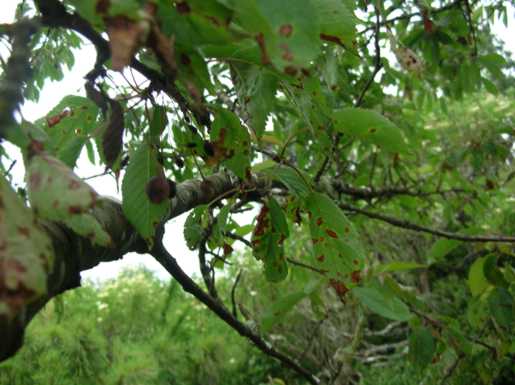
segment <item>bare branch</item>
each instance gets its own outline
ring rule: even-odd
[[[449,239],[453,239],[468,242],[494,242],[515,243],[515,237],[503,236],[471,236],[449,232],[421,226],[408,221],[399,219],[381,214],[368,211],[347,204],[339,203],[340,208],[391,224],[391,225],[402,228],[419,232],[422,232]]]

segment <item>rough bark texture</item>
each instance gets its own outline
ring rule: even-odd
[[[78,236],[58,223],[46,222],[43,226],[52,239],[56,256],[53,270],[48,277],[48,291],[47,295],[32,303],[12,321],[0,320],[0,362],[14,355],[22,344],[24,331],[30,321],[45,305],[49,300],[67,290],[80,286],[80,272],[91,268],[102,262],[113,261],[121,258],[128,252],[144,253],[148,251],[145,243],[137,234],[129,223],[124,217],[120,203],[110,198],[102,198],[92,213],[102,224],[111,237],[114,245],[111,249],[92,245],[89,240]],[[206,178],[202,181],[196,180],[187,181],[177,186],[177,194],[172,201],[172,208],[168,219],[173,218],[199,205],[208,203],[215,200],[221,196],[226,196],[237,191],[238,182],[225,173],[219,173]]]

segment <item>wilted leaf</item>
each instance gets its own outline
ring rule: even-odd
[[[109,105],[110,107],[108,123],[102,137],[102,147],[107,167],[112,168],[113,164],[118,158],[122,150],[123,144],[124,120],[123,110],[119,102],[115,100],[109,100]]]

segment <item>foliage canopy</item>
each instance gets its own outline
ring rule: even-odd
[[[22,343],[25,327],[52,297],[80,285],[80,272],[103,262],[115,260],[132,251],[153,255],[181,286],[267,355],[278,360],[302,381],[310,383],[355,383],[361,366],[388,359],[392,349],[417,373],[431,373],[431,381],[469,382],[468,376],[484,383],[500,382],[513,371],[515,206],[513,62],[490,31],[494,20],[507,21],[507,5],[504,1],[218,0],[36,0],[19,2],[14,23],[0,25],[0,37],[9,50],[1,62],[0,115],[0,321],[0,360],[12,356]],[[67,96],[43,118],[33,122],[14,117],[23,99],[37,100],[46,80],[62,80],[65,68],[72,68],[82,45],[92,43],[97,51],[96,65],[85,75],[84,94]],[[189,248],[197,251],[203,282],[199,284],[184,273],[162,241],[165,223],[188,211],[183,234]],[[81,153],[121,183],[122,203],[102,197],[73,171]],[[6,142],[22,150],[27,182],[16,191],[12,185]],[[310,325],[325,331],[303,352],[296,351],[293,332]],[[221,295],[215,277],[221,271],[235,283]],[[245,287],[258,294],[256,299],[241,293],[237,283],[245,276]],[[401,330],[400,335],[373,348],[374,336],[390,337]],[[318,343],[327,357],[323,360],[309,349]],[[234,251],[236,242],[252,252],[242,255]],[[257,275],[250,258],[260,261],[262,275]]]

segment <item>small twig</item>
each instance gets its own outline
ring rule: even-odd
[[[374,7],[376,15],[376,20],[374,30],[374,44],[375,50],[374,65],[374,69],[370,77],[364,87],[355,103],[354,107],[359,107],[363,102],[365,95],[372,84],[376,75],[380,71],[382,67],[381,56],[381,52],[379,43],[380,41],[380,11],[376,4]]]
[[[287,261],[293,265],[307,269],[315,272],[319,274],[324,275],[328,272],[327,271],[320,269],[296,260],[291,258],[287,258]]]
[[[233,285],[231,289],[231,293],[232,313],[234,317],[234,318],[238,319],[237,312],[237,308],[235,295],[237,286],[240,280],[242,273],[242,271],[240,270],[237,275]]]
[[[496,242],[515,243],[515,237],[503,236],[471,236],[460,234],[424,227],[410,222],[381,214],[368,211],[347,204],[341,203],[339,205],[342,209],[361,214],[370,218],[377,219],[397,227],[430,234],[449,239],[453,239],[468,242]]]

